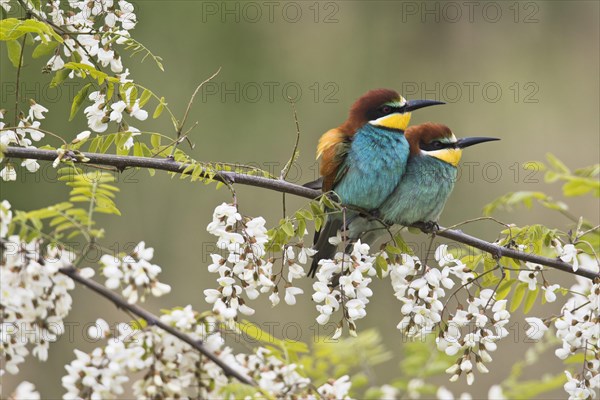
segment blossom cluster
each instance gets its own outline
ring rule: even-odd
[[[102,91],[94,91],[88,95],[93,104],[85,108],[85,112],[89,128],[95,132],[105,132],[109,122],[119,123],[119,130],[127,131],[132,134],[124,146],[129,148],[133,146],[132,137],[139,134],[139,130],[124,123],[123,118],[124,113],[143,122],[149,114],[141,108],[140,98],[134,98],[134,86],[128,77],[129,71],[123,68],[122,58],[117,49],[117,45],[128,45],[131,39],[129,31],[135,27],[137,20],[133,4],[124,0],[61,1],[50,0],[37,7],[28,6],[28,11],[34,18],[51,23],[53,28],[59,31],[63,40],[54,50],[45,67],[45,71],[58,71],[70,68],[68,78],[85,77],[88,72],[81,65],[95,69],[108,68],[119,77],[118,99],[106,98],[106,87]],[[44,133],[40,128],[40,121],[48,109],[30,99],[31,106],[28,114],[19,113],[17,127],[0,132],[0,145],[16,144],[20,146],[31,147],[32,143],[44,137]],[[13,164],[7,163],[0,172],[0,177],[4,180],[16,180],[16,172]],[[35,160],[23,160],[22,165],[32,172],[40,168]],[[43,37],[34,35],[34,41],[52,41],[50,37]],[[3,1],[2,6],[10,11],[11,5]],[[5,123],[0,121],[0,130],[5,127]],[[3,110],[0,110],[0,120],[3,119]],[[67,62],[75,62],[75,65],[66,65]]]
[[[234,205],[223,203],[215,208],[212,222],[207,226],[207,231],[218,238],[216,244],[223,254],[211,253],[212,263],[208,267],[209,272],[218,274],[219,289],[206,289],[204,293],[206,301],[213,306],[213,310],[226,320],[233,321],[239,314],[251,315],[255,312],[247,303],[243,296],[250,300],[254,300],[261,294],[270,293],[269,299],[275,307],[280,301],[278,285],[280,281],[285,281],[285,303],[292,305],[296,303],[295,296],[303,293],[302,289],[293,286],[293,280],[306,276],[302,264],[306,263],[311,251],[300,244],[288,246],[284,252],[282,261],[283,269],[278,273],[274,273],[274,259],[265,259],[268,236],[264,218],[243,218]],[[296,246],[298,252],[293,251]]]
[[[565,371],[567,382],[564,386],[565,391],[569,394],[569,399],[596,398],[600,389],[600,282],[576,276],[577,281],[569,290],[573,294],[566,302],[561,311],[561,315],[553,321],[556,329],[556,335],[562,342],[562,346],[555,351],[555,355],[560,359],[564,360],[575,353],[580,352],[584,354],[584,360],[582,372],[573,374],[569,371]],[[599,271],[598,263],[591,257],[585,254],[580,254],[570,261],[595,272]]]
[[[525,262],[526,270],[519,271],[518,280],[528,284],[528,290],[532,291],[536,290],[539,284],[538,279],[542,276],[541,273],[544,270],[542,265],[530,262]],[[540,286],[544,293],[545,298],[547,302],[554,302],[556,299],[556,292],[561,286],[557,284],[553,284],[551,285],[544,279],[542,285]]]
[[[62,379],[62,385],[67,391],[63,398],[67,399],[88,398],[108,399],[115,398],[123,394],[124,384],[129,382],[131,373],[146,371],[142,378],[132,384],[135,397],[154,398],[170,398],[188,395],[198,388],[192,383],[196,376],[200,357],[197,352],[191,350],[187,344],[163,331],[154,327],[150,327],[140,330],[122,322],[113,330],[109,329],[109,324],[99,318],[90,330],[91,337],[108,339],[106,346],[95,348],[90,354],[75,349],[76,358],[66,366],[67,374]],[[174,326],[198,340],[206,339],[205,325],[196,322],[197,315],[188,306],[163,315],[160,320]],[[206,342],[207,347],[211,348],[214,341],[208,338]]]
[[[112,335],[105,320],[97,320],[97,335],[108,338],[108,345],[94,349],[90,354],[75,350],[76,358],[67,367],[67,374],[62,378],[63,385],[67,390],[66,399],[85,398],[114,398],[123,393],[123,384],[129,381],[129,374],[144,372],[139,379],[132,383],[133,393],[138,398],[220,398],[230,380],[219,366],[179,339],[154,326],[134,330],[126,324],[119,324],[116,335]],[[251,354],[235,353],[225,342],[219,329],[220,325],[214,316],[201,315],[189,306],[168,311],[160,317],[161,321],[177,329],[194,340],[202,342],[205,349],[217,355],[227,365],[256,382],[259,388],[275,397],[292,396],[309,399],[316,398],[311,380],[305,377],[300,365],[283,361],[267,348],[259,347]],[[347,376],[326,383],[316,388],[321,398],[330,399],[346,398],[351,385]]]
[[[432,268],[423,265],[417,257],[404,254],[398,256],[389,264],[391,283],[396,296],[403,304],[401,311],[403,317],[397,327],[409,336],[416,336],[431,333],[437,325],[441,322],[443,307],[441,300],[446,294],[446,289],[452,289],[455,284],[451,277],[455,277],[464,285],[468,286],[475,276],[460,260],[454,258],[448,251],[446,245],[442,245],[435,251],[435,258],[442,269]]]
[[[45,114],[49,110],[32,99],[29,100],[30,106],[27,115],[19,114],[18,117],[19,122],[16,127],[7,128],[4,120],[4,110],[0,109],[0,148],[12,145],[16,145],[28,148],[36,148],[35,142],[39,142],[46,135],[42,129],[40,120],[45,119]],[[17,177],[17,173],[15,168],[11,162],[6,162],[0,171],[0,179],[4,181],[16,181]],[[34,159],[24,159],[20,165],[30,172],[36,172],[40,167],[39,163]],[[73,142],[75,143],[88,139],[90,131],[83,131],[77,135]],[[61,156],[60,155],[52,166],[57,166]],[[0,151],[0,164],[2,161],[2,154]]]
[[[479,296],[475,297],[470,296],[467,300],[468,305],[466,310],[459,307],[447,322],[436,340],[438,349],[450,356],[462,353],[455,363],[445,371],[451,375],[450,381],[456,381],[461,374],[465,374],[467,382],[470,386],[474,382],[473,363],[481,374],[489,372],[485,364],[492,361],[490,353],[497,349],[497,342],[510,334],[505,327],[510,320],[510,314],[506,308],[507,300],[495,300],[495,295],[493,289],[485,289],[480,291]]]
[[[344,320],[348,325],[350,335],[356,335],[356,328],[355,321],[366,316],[366,307],[373,292],[368,286],[372,280],[371,276],[377,275],[374,265],[376,257],[369,255],[370,246],[359,241],[353,244],[350,254],[338,252],[332,260],[326,259],[319,261],[320,269],[315,275],[317,280],[313,285],[314,293],[312,297],[317,304],[316,308],[319,313],[317,320],[319,324],[323,325],[328,323],[333,313],[342,308],[343,312],[343,319],[338,323],[338,327],[332,338],[337,339],[341,334]],[[337,280],[337,286],[331,283]]]
[[[45,8],[31,11],[41,18],[51,20],[53,24],[65,32],[64,42],[62,46],[62,52],[56,51],[47,63],[47,70],[56,71],[63,68],[65,64],[63,57],[67,60],[73,58],[73,53],[77,54],[76,58],[81,63],[92,66],[97,62],[104,67],[109,67],[115,73],[121,72],[123,68],[121,57],[115,49],[114,43],[121,44],[130,36],[129,31],[135,27],[137,20],[132,4],[124,0],[117,1],[109,0],[79,1],[69,1],[66,8],[59,0],[47,1]]]
[[[32,144],[42,139],[46,135],[40,129],[40,120],[45,118],[44,113],[49,110],[32,100],[30,100],[30,108],[27,116],[21,114],[18,118],[19,120],[18,125],[12,129],[5,128],[7,124],[3,121],[4,117],[4,110],[0,110],[0,148],[14,144],[26,147],[36,147]],[[9,161],[0,171],[0,179],[7,181],[16,181],[17,175],[15,168]],[[33,159],[26,159],[21,162],[21,166],[26,168],[30,172],[36,172],[40,167],[37,161]],[[2,157],[0,153],[0,162],[2,161]]]
[[[72,302],[70,292],[74,287],[74,281],[59,272],[61,268],[70,267],[74,258],[73,254],[56,246],[49,245],[44,248],[41,241],[36,239],[27,242],[23,241],[16,235],[8,235],[7,227],[13,217],[8,201],[3,201],[0,205],[0,245],[2,249],[0,267],[0,312],[4,321],[0,326],[0,353],[4,361],[0,376],[6,372],[13,374],[19,373],[19,366],[30,353],[41,361],[47,360],[49,344],[57,339],[65,331],[64,320],[71,308]]]
[[[35,386],[31,383],[27,381],[22,381],[16,388],[12,394],[9,398],[13,400],[40,400],[41,398],[40,393],[35,390]]]
[[[140,297],[143,302],[146,294],[150,293],[154,296],[158,297],[170,292],[171,288],[169,285],[159,281],[157,277],[162,270],[161,267],[150,262],[154,254],[154,249],[146,247],[145,242],[141,241],[132,253],[120,257],[116,257],[108,254],[103,255],[100,260],[102,267],[101,273],[106,279],[105,285],[110,289],[114,289],[122,288],[122,295],[126,298],[129,303],[136,303]]]
[[[91,92],[88,97],[93,103],[84,109],[84,113],[88,121],[88,125],[93,131],[101,133],[107,130],[109,122],[122,123],[124,113],[141,121],[147,120],[148,112],[140,108],[140,98],[133,98],[134,87],[130,78],[128,80],[129,70],[125,70],[124,72],[118,75],[120,84],[129,86],[124,91],[121,99],[109,105],[111,99],[107,98],[106,94],[100,91]],[[132,136],[139,135],[139,129],[131,126],[127,126],[127,130],[132,133]],[[129,148],[133,146],[133,140],[123,146]]]

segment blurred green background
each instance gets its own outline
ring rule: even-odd
[[[561,198],[560,184],[543,185],[543,173],[525,171],[520,164],[530,160],[542,160],[549,151],[574,169],[600,162],[599,92],[599,3],[594,1],[483,2],[394,2],[390,1],[264,2],[134,1],[139,22],[132,35],[164,59],[164,74],[149,60],[143,63],[122,53],[135,81],[162,95],[180,118],[196,85],[221,67],[221,72],[198,96],[189,118],[199,124],[190,136],[196,148],[181,147],[199,160],[252,164],[278,173],[290,156],[295,138],[293,111],[286,97],[294,98],[301,130],[300,157],[289,178],[299,184],[316,178],[315,147],[320,134],[344,121],[351,103],[366,90],[381,87],[394,88],[410,99],[426,98],[447,101],[447,105],[414,112],[412,123],[431,121],[447,123],[457,136],[497,136],[503,141],[465,150],[461,177],[440,221],[445,226],[480,216],[483,205],[510,190],[546,190],[556,198]],[[106,244],[121,252],[143,240],[155,249],[155,262],[164,268],[162,280],[172,285],[173,293],[145,305],[152,310],[190,304],[197,310],[207,309],[202,291],[217,284],[205,268],[215,241],[205,232],[215,206],[230,199],[228,190],[172,179],[161,173],[151,179],[145,171],[127,171],[118,178],[121,192],[116,199],[123,217],[100,217],[100,225],[106,227]],[[62,397],[60,378],[65,372],[62,366],[73,358],[73,348],[92,349],[95,345],[84,339],[84,325],[100,317],[111,321],[130,320],[110,303],[78,287],[70,320],[74,334],[51,346],[49,363],[27,360],[18,379],[34,381],[44,398]],[[83,115],[67,123],[74,88],[48,89],[51,76],[38,74],[44,61],[31,59],[28,48],[22,76],[23,98],[35,98],[50,110],[42,127],[70,139],[86,127]],[[396,376],[403,338],[395,327],[400,318],[400,303],[395,299],[387,281],[376,281],[367,317],[358,324],[359,330],[375,326],[396,357],[375,370],[373,385],[387,383]],[[46,164],[38,175],[20,173],[17,183],[1,183],[1,198],[10,200],[14,209],[30,210],[67,199],[68,189],[55,181],[52,168]],[[307,294],[293,309],[283,304],[274,309],[265,301],[256,301],[256,324],[272,323],[275,335],[301,339],[311,342],[316,329],[314,304]],[[485,397],[489,386],[505,379],[514,361],[531,345],[523,342],[525,326],[519,313],[513,319],[515,335],[502,341],[487,375],[478,374],[474,386],[468,389],[476,398]],[[237,186],[240,209],[246,215],[263,215],[272,227],[282,216],[280,194],[254,188]],[[558,214],[536,207],[497,215],[501,220],[522,225],[536,223],[567,230],[570,222]],[[15,73],[2,48],[1,108],[13,110]],[[573,212],[597,224],[600,216],[597,198],[569,199]],[[166,113],[160,119],[132,122],[138,129],[174,134]],[[464,226],[465,231],[491,241],[498,237],[498,226],[482,222]],[[526,372],[529,379],[563,368],[551,351],[540,369]],[[429,240],[423,234],[406,238],[425,252]],[[463,382],[452,384],[443,376],[438,380],[457,394],[467,389]],[[556,306],[534,307],[532,315],[545,316],[559,311]],[[300,208],[306,201],[288,196],[288,211]],[[2,386],[6,396],[18,381],[8,376]],[[553,273],[554,279],[568,285],[572,278]],[[306,293],[312,289],[309,279],[301,283]],[[548,397],[565,397],[560,390]]]

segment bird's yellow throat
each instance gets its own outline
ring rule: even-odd
[[[385,116],[371,122],[373,125],[380,126],[386,128],[400,130],[404,131],[407,127],[410,121],[411,113],[407,112],[408,113],[396,113]]]
[[[457,167],[462,155],[462,150],[458,148],[449,148],[445,149],[424,152],[428,155],[439,159],[447,163]]]

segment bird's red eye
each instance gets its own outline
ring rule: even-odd
[[[385,115],[390,114],[392,111],[392,107],[390,106],[383,106],[381,109],[382,113]]]

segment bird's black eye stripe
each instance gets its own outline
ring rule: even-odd
[[[372,120],[387,116],[388,115],[393,114],[402,111],[400,107],[396,107],[388,105],[389,104],[385,104],[372,111],[368,116],[369,120]]]
[[[420,145],[421,150],[428,151],[432,151],[455,147],[455,143],[446,143],[435,140],[433,142],[427,143],[421,142]]]

